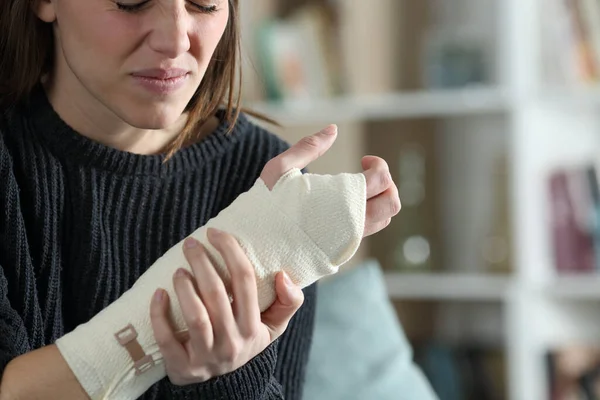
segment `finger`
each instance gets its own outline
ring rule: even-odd
[[[293,316],[303,303],[304,299],[304,295],[301,289],[291,281],[286,273],[282,271],[276,275],[275,282],[275,286],[277,297],[274,303],[262,314],[261,318],[263,323],[269,330],[271,337],[271,341],[275,340],[284,332]]]
[[[211,228],[207,232],[208,238],[212,245],[219,251],[223,258],[231,276],[232,292],[234,301],[232,305],[235,318],[241,333],[246,337],[250,337],[258,331],[260,312],[258,306],[258,297],[255,270],[242,248],[234,237],[216,229]]]
[[[293,168],[298,168],[302,169],[321,156],[331,147],[337,136],[337,125],[330,125],[314,135],[305,137],[295,144],[289,149],[283,153],[269,161],[264,168],[260,176],[270,190],[274,187],[279,178]]]
[[[169,297],[167,292],[162,289],[158,289],[152,299],[150,309],[150,318],[156,342],[167,366],[182,366],[187,365],[188,357],[184,347],[176,338],[169,316]]]
[[[384,221],[398,214],[401,208],[401,204],[396,186],[394,185],[382,193],[368,200],[366,206],[366,223],[370,224]]]
[[[367,237],[379,232],[387,227],[391,222],[391,218],[387,219],[387,220],[370,224],[366,224],[364,229],[363,238]]]
[[[381,158],[373,156],[367,156],[362,158],[362,164],[366,180],[367,192],[367,199],[377,196],[393,185],[393,181],[387,163]]]
[[[213,329],[215,341],[230,339],[230,336],[236,329],[235,323],[229,298],[223,282],[212,263],[204,246],[194,238],[186,238],[184,245],[184,252],[192,268],[201,299],[208,313]]]
[[[189,335],[192,345],[196,352],[204,354],[212,348],[214,341],[214,334],[210,319],[206,308],[197,294],[193,277],[186,269],[178,269],[173,278],[173,284],[180,306],[183,317],[188,329]]]

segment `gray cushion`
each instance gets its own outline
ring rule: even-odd
[[[381,269],[375,261],[369,261],[357,267],[339,273],[331,279],[319,282],[315,332],[309,360],[304,400],[363,400],[367,399],[388,400],[432,400],[437,398],[421,371],[414,363],[412,350],[406,338],[387,295]]]

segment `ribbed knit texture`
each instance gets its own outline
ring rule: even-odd
[[[53,110],[42,89],[38,88],[32,95],[30,104],[3,111],[0,119],[0,375],[10,360],[21,354],[52,343],[59,337],[87,321],[126,291],[149,266],[167,250],[207,221],[253,185],[267,161],[286,149],[288,144],[253,124],[243,114],[230,135],[225,122],[211,135],[199,143],[181,150],[165,165],[163,155],[143,156],[116,150],[90,140],[69,128]],[[312,334],[316,291],[314,285],[305,289],[305,302],[280,340],[238,370],[205,383],[181,387],[173,385],[166,378],[153,386],[141,399],[280,399],[300,399]]]

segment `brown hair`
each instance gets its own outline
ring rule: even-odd
[[[54,44],[52,25],[40,20],[32,10],[39,0],[1,0],[0,5],[0,107],[19,102],[26,98],[44,75],[50,71],[53,64]],[[232,130],[240,112],[241,83],[242,77],[240,63],[240,28],[238,0],[228,0],[230,15],[223,35],[216,49],[202,81],[186,108],[189,113],[189,118],[181,134],[169,145],[167,160],[197,132],[197,128],[209,119],[222,106],[226,106],[226,120]],[[256,114],[248,110],[243,111],[270,122],[275,122],[268,118]],[[236,73],[238,74],[236,93]]]

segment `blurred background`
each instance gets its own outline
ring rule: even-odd
[[[244,105],[277,121],[281,127],[258,121],[292,143],[334,122],[339,128],[339,136],[333,148],[309,168],[314,173],[360,172],[362,155],[374,154],[387,160],[404,207],[388,228],[365,241],[348,270],[373,259],[382,272],[382,285],[368,288],[384,295],[413,351],[411,357],[441,399],[515,399],[588,400],[600,398],[600,199],[598,179],[600,162],[600,0],[254,0],[241,2]],[[383,330],[377,322],[369,321],[371,333]],[[361,363],[350,354],[345,363]],[[411,398],[398,392],[387,398]],[[376,377],[377,365],[367,372]]]

